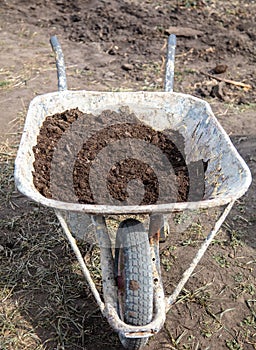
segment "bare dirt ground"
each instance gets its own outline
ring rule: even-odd
[[[50,35],[56,34],[62,45],[66,63],[69,89],[81,89],[103,91],[140,90],[163,91],[166,47],[168,34],[174,32],[177,38],[174,90],[194,95],[209,102],[216,116],[249,166],[254,178],[256,173],[255,70],[255,23],[256,1],[185,1],[149,1],[125,0],[93,1],[38,0],[31,2],[24,0],[1,1],[0,14],[0,39],[1,45],[0,68],[0,99],[1,103],[0,126],[1,153],[0,194],[0,257],[1,265],[0,288],[0,349],[71,349],[120,349],[119,340],[101,315],[83,279],[74,256],[64,238],[52,212],[25,199],[15,191],[13,180],[13,161],[29,102],[37,95],[57,90],[55,59],[49,44]],[[256,218],[255,179],[247,194],[236,203],[226,222],[169,313],[163,330],[148,343],[147,350],[167,349],[214,350],[220,349],[241,350],[256,350],[256,287],[255,280]],[[184,262],[190,259],[213,215],[196,218],[185,236],[173,239],[162,252],[162,264],[165,289],[170,292],[181,274]],[[80,242],[81,250],[90,262],[92,273],[100,289],[100,271],[97,250],[87,253],[89,245]],[[175,224],[181,224],[185,217],[175,217]]]

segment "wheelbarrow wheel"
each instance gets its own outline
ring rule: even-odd
[[[118,310],[120,318],[127,324],[139,326],[145,325],[151,322],[153,314],[153,284],[152,267],[150,249],[147,233],[143,225],[140,221],[133,219],[125,219],[120,225],[117,232],[115,255],[115,271],[118,289]],[[149,337],[133,338],[129,338],[119,335],[122,345],[127,349],[134,350],[138,350],[145,346]]]

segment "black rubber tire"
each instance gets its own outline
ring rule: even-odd
[[[145,325],[151,322],[153,314],[153,283],[152,266],[149,241],[148,236],[143,225],[140,221],[133,219],[126,219],[119,226],[117,233],[115,255],[115,270],[118,288],[118,298],[119,316],[127,324],[140,326]],[[124,348],[131,350],[138,350],[146,345],[148,338],[137,338],[133,339],[120,336],[120,340]]]

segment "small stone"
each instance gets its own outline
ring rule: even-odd
[[[226,71],[228,67],[229,66],[222,64],[218,64],[220,65],[216,65],[213,69],[212,72],[215,74],[221,74],[225,72],[226,72]]]
[[[132,64],[126,63],[124,64],[120,67],[124,70],[129,71],[134,69],[134,66]]]

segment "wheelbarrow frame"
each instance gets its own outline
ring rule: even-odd
[[[223,193],[201,201],[185,203],[177,203],[153,205],[131,206],[120,206],[90,205],[74,203],[68,203],[46,198],[30,187],[24,168],[24,163],[32,151],[26,148],[27,142],[31,135],[30,124],[26,121],[20,146],[15,163],[15,179],[17,187],[23,194],[44,205],[54,208],[55,212],[80,265],[85,278],[101,311],[115,331],[128,338],[139,338],[152,336],[161,329],[165,321],[166,314],[176,299],[215,236],[231,209],[235,201],[246,192],[251,182],[251,175],[247,166],[234,147],[226,134],[214,116],[208,104],[203,101],[205,110],[210,116],[211,120],[222,135],[232,156],[237,162],[237,168],[240,173],[241,185],[239,190]],[[113,258],[110,240],[104,215],[113,214],[117,215],[124,214],[140,214],[138,213],[149,214],[150,218],[149,234],[150,249],[152,261],[154,300],[154,306],[155,312],[152,322],[143,326],[136,326],[128,325],[120,319],[117,310],[117,290],[114,273]],[[205,239],[190,265],[183,274],[171,295],[165,296],[161,275],[159,249],[159,240],[164,214],[183,211],[188,208],[192,210],[214,207],[225,206],[224,210],[218,219],[213,228]],[[102,300],[65,218],[65,211],[79,212],[91,215],[100,249],[103,287],[104,300]],[[48,98],[49,103],[56,98],[64,100],[74,96],[77,92],[69,92],[67,86],[63,53],[56,37],[51,37],[51,43],[56,56],[56,61],[58,77],[58,86],[59,92],[36,97],[30,104],[30,114],[35,112],[34,108],[40,105],[44,98]],[[152,93],[155,99],[160,99],[167,97],[181,99],[190,103],[201,103],[200,99],[188,95],[173,93],[174,62],[176,39],[175,35],[169,35],[168,44],[165,79],[165,92],[159,93]],[[127,96],[149,96],[151,93],[137,92],[135,93],[118,93],[123,102]],[[85,95],[96,99],[114,93],[85,92]],[[43,111],[45,116],[47,115],[47,111]],[[84,92],[78,92],[79,96]]]

